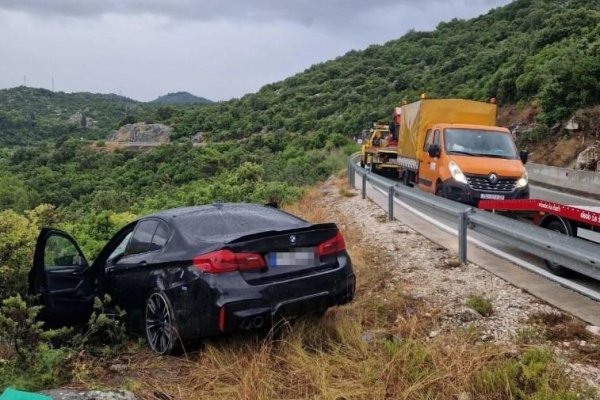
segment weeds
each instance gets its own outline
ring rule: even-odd
[[[357,193],[352,191],[345,187],[341,187],[339,190],[339,194],[341,197],[348,198],[354,197],[358,194]]]
[[[479,295],[471,295],[468,299],[466,305],[476,311],[483,316],[487,317],[493,314],[493,306],[490,300],[483,297]]]

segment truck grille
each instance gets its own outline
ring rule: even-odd
[[[489,176],[473,175],[466,175],[468,183],[471,188],[475,190],[484,191],[507,192],[513,192],[516,187],[516,179],[505,178],[499,177],[496,183],[492,184],[490,181]]]

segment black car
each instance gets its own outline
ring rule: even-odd
[[[94,297],[106,294],[110,295],[114,303],[126,311],[128,327],[144,332],[151,349],[166,355],[186,341],[241,329],[247,330],[260,328],[277,318],[322,312],[331,306],[345,304],[353,299],[355,278],[343,237],[334,223],[313,224],[271,207],[249,204],[215,204],[204,206],[172,209],[144,217],[125,226],[111,239],[90,266],[75,240],[65,232],[47,228],[42,229],[37,244],[30,279],[31,293],[40,295],[44,303],[43,319],[50,325],[72,324],[86,320],[91,313]]]

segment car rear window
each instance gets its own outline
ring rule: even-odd
[[[214,207],[178,216],[178,224],[182,233],[191,240],[199,240],[207,242],[227,242],[240,237],[267,231],[280,231],[310,226],[311,224],[289,214],[268,207],[229,206],[225,207]]]
[[[150,251],[154,251],[162,249],[168,240],[170,233],[168,226],[162,221],[158,226],[154,234],[150,247]]]

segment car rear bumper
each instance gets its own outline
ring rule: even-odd
[[[291,318],[306,314],[322,312],[332,306],[346,304],[353,299],[355,288],[355,278],[349,256],[344,253],[338,257],[338,265],[334,268],[318,271],[302,276],[261,284],[248,284],[239,273],[232,273],[237,276],[213,275],[209,281],[211,297],[210,304],[200,308],[204,315],[188,315],[180,324],[181,336],[185,338],[195,338],[215,335],[240,330],[256,329],[268,325],[281,318]]]

